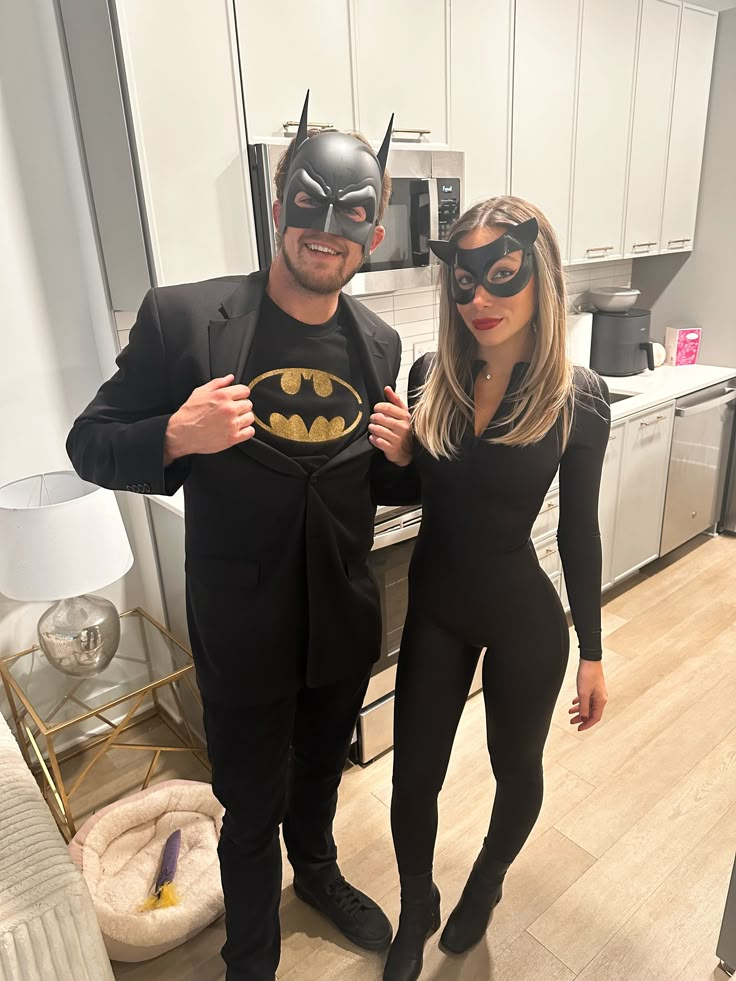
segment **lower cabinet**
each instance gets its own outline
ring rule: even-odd
[[[602,471],[599,504],[599,519],[602,553],[601,587],[604,591],[657,557],[659,552],[674,416],[674,401],[612,424]],[[550,576],[558,587],[564,608],[569,612],[569,603],[563,574]]]
[[[602,473],[599,502],[599,518],[602,552],[602,590],[613,584],[613,549],[616,526],[616,518],[626,422],[623,421],[611,427]]]
[[[610,577],[614,583],[624,578],[659,555],[667,478],[674,417],[674,401],[628,419],[625,426],[614,534]]]

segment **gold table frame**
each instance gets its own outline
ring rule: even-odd
[[[121,614],[120,619],[138,616],[145,620],[187,656],[188,664],[95,707],[91,707],[75,697],[78,690],[89,678],[79,678],[76,686],[58,701],[52,716],[71,700],[87,710],[71,719],[52,726],[46,724],[10,670],[13,663],[41,649],[37,645],[13,655],[0,659],[0,670],[13,718],[20,748],[26,762],[35,777],[64,837],[68,841],[77,833],[71,800],[93,769],[109,750],[116,748],[154,753],[141,788],[148,787],[162,753],[191,752],[207,769],[211,770],[205,747],[195,737],[187,721],[177,684],[185,682],[200,707],[201,700],[197,687],[192,680],[194,665],[191,653],[169,631],[139,607]],[[127,731],[154,718],[161,720],[180,741],[177,745],[153,745],[122,742],[119,738]],[[112,731],[93,736],[58,755],[53,738],[73,727],[96,717]],[[61,771],[62,764],[96,747],[97,751],[68,788]],[[174,718],[161,702],[158,691],[170,687],[181,721]],[[133,702],[121,721],[115,723],[105,716],[110,710],[129,701]],[[136,714],[149,696],[153,704],[144,714]],[[39,746],[38,741],[45,741],[48,757],[48,762]],[[27,721],[29,717],[35,728],[35,735]]]

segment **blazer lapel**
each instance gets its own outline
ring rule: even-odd
[[[367,411],[369,417],[376,403],[385,401],[384,386],[393,382],[389,377],[390,369],[387,354],[387,344],[377,338],[372,324],[364,314],[360,304],[348,295],[342,294],[343,308],[346,314],[345,323],[351,343],[357,352],[364,378],[368,400]],[[320,468],[320,472],[342,464],[360,454],[378,452],[369,441],[367,433],[332,457]]]
[[[209,324],[209,349],[211,377],[221,377],[234,374],[236,384],[242,383],[250,351],[252,347],[259,316],[261,304],[267,281],[267,273],[260,272],[247,277],[221,307],[222,320],[211,320]],[[296,461],[269,445],[254,437],[245,442],[237,444],[237,448],[264,466],[291,476],[304,476],[304,470]]]

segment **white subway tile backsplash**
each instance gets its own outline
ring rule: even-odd
[[[379,294],[368,296],[363,296],[356,298],[362,303],[374,312],[380,315],[385,312],[389,311],[393,312],[394,306],[394,298],[392,293]]]
[[[423,289],[410,291],[398,292],[394,296],[394,309],[397,310],[418,306],[431,305],[435,302],[435,287],[428,287]]]
[[[400,309],[394,311],[394,320],[395,326],[425,321],[434,319],[434,305],[427,305],[423,306]]]

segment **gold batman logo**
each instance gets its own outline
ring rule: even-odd
[[[314,369],[302,368],[274,369],[251,380],[250,386],[255,412],[258,396],[253,394],[257,386],[269,379],[279,379],[281,391],[294,398],[300,394],[303,382],[310,381],[312,391],[318,398],[312,402],[333,398],[336,386],[348,392],[355,407],[355,418],[348,424],[344,415],[329,416],[320,412],[310,412],[306,420],[303,415],[297,414],[286,416],[276,412],[271,413],[268,424],[256,414],[256,422],[266,431],[286,440],[313,443],[334,441],[345,437],[355,429],[362,418],[362,400],[358,392],[348,383],[334,374]],[[340,404],[344,412],[344,396]]]

